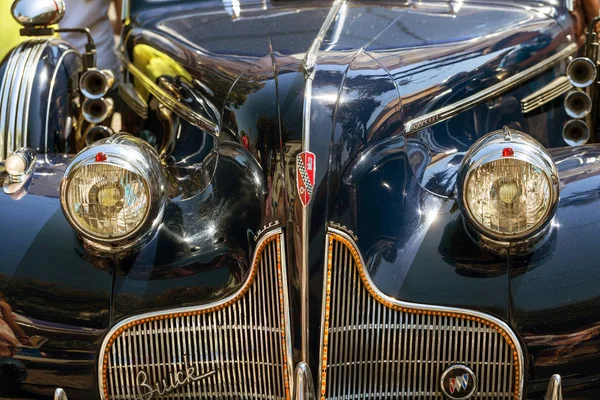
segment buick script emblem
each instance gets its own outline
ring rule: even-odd
[[[314,184],[315,180],[316,162],[314,153],[306,151],[298,154],[296,158],[297,176],[297,184],[298,194],[303,206],[307,206],[312,197]]]
[[[476,390],[476,377],[472,370],[463,365],[455,365],[446,369],[442,375],[441,382],[441,389],[446,398],[453,400],[466,400],[473,396]]]
[[[201,381],[213,375],[217,372],[213,370],[203,374],[198,374],[193,367],[190,367],[178,372],[172,372],[165,378],[153,384],[149,382],[150,380],[147,372],[140,370],[136,377],[136,382],[138,395],[134,400],[148,400],[161,398],[173,392],[178,388],[189,385],[195,382]]]

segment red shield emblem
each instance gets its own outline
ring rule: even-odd
[[[306,151],[298,154],[296,158],[297,168],[297,186],[299,197],[304,207],[307,206],[312,197],[313,190],[315,179],[316,162],[314,153]]]

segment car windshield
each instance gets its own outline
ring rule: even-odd
[[[130,6],[132,14],[147,9],[163,5],[185,4],[198,3],[211,3],[212,6],[217,7],[221,6],[226,10],[242,7],[246,5],[250,5],[261,4],[265,5],[269,3],[272,5],[277,5],[271,0],[129,0],[131,4]],[[523,3],[532,3],[534,0],[486,0],[492,3],[504,2]],[[543,0],[540,2],[558,6],[567,0]],[[381,0],[371,0],[379,2]],[[293,1],[291,0],[282,0],[285,1]],[[483,3],[487,2],[484,0]]]
[[[209,3],[215,7],[221,6],[225,10],[242,7],[248,5],[260,4],[265,5],[268,3],[274,4],[269,0],[129,0],[130,4],[131,12],[134,13],[150,8],[152,8],[163,5],[200,3],[198,2]]]

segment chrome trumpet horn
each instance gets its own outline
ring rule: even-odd
[[[112,129],[106,126],[102,125],[95,125],[89,127],[84,134],[84,139],[86,146],[88,146],[97,141],[108,137],[114,134]]]
[[[109,98],[100,98],[98,99],[86,99],[82,106],[82,115],[86,121],[92,124],[98,124],[102,122],[109,117],[112,113],[114,109],[114,101]]]
[[[585,144],[590,138],[590,131],[589,127],[585,122],[581,120],[575,119],[567,122],[563,127],[562,135],[565,142],[570,146],[579,146]]]
[[[83,95],[89,99],[99,99],[104,96],[113,86],[115,82],[115,77],[113,71],[108,70],[89,69],[81,75],[80,82],[80,88]]]
[[[595,81],[597,74],[596,66],[592,60],[586,57],[577,57],[567,67],[566,73],[569,80],[574,87],[583,88],[590,86]]]
[[[564,102],[564,108],[568,115],[572,118],[583,118],[589,114],[592,108],[592,101],[590,96],[586,93],[582,91],[570,91],[566,96]]]

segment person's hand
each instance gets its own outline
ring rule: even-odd
[[[578,39],[584,34],[588,24],[595,17],[599,15],[600,11],[600,0],[574,0],[574,9],[571,14],[573,19],[573,24],[575,32],[576,38]],[[595,28],[598,32],[598,23]]]
[[[18,339],[21,344],[25,346],[27,346],[31,345],[31,343],[28,337],[26,336],[19,336]]]

